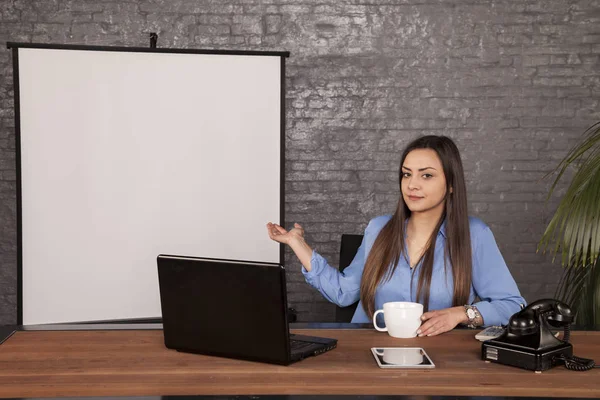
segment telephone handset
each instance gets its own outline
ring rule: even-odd
[[[581,370],[587,370],[594,367],[594,361],[573,356],[572,346],[569,342],[570,336],[570,324],[574,321],[574,316],[569,306],[562,302],[552,299],[543,299],[534,302],[512,316],[504,333],[497,338],[482,343],[482,358],[487,361],[497,362],[536,371],[546,370],[563,362],[568,369]],[[563,340],[556,338],[551,331],[551,327],[564,329]]]
[[[540,333],[534,337],[540,341],[535,348],[543,348],[557,344],[560,340],[553,335],[550,330],[550,325],[555,328],[564,327],[564,334],[563,341],[568,343],[570,334],[569,326],[573,321],[574,317],[569,307],[564,303],[557,300],[549,299],[542,299],[534,302],[522,310],[513,315],[510,319],[506,330],[513,336],[525,336]]]

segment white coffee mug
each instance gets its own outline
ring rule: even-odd
[[[418,365],[422,363],[424,358],[420,348],[388,348],[384,349],[376,349],[375,351],[378,355],[382,356],[384,362],[389,364],[402,365]]]
[[[383,304],[383,309],[377,310],[373,316],[373,326],[379,331],[388,332],[390,336],[398,338],[409,338],[417,336],[416,332],[421,324],[421,316],[423,313],[423,305],[418,303],[410,302],[388,302]],[[386,327],[382,328],[377,325],[376,317],[379,313],[383,313]]]

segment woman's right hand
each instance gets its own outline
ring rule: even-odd
[[[291,230],[287,231],[282,227],[280,225],[269,222],[267,225],[267,230],[270,238],[275,241],[281,243],[285,244],[290,245],[293,240],[300,239],[303,241],[304,237],[304,230],[301,225],[295,223],[293,228]]]
[[[267,230],[270,238],[275,241],[280,243],[289,245],[301,262],[307,271],[311,271],[311,264],[312,250],[304,240],[304,230],[301,225],[295,223],[293,228],[291,230],[287,231],[279,225],[268,222],[267,225]]]

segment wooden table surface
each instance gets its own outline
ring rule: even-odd
[[[539,374],[513,367],[484,362],[480,359],[481,343],[474,338],[475,331],[457,330],[435,337],[407,339],[397,339],[373,330],[301,329],[293,333],[338,338],[338,349],[286,366],[282,366],[177,352],[164,348],[162,330],[78,331],[19,331],[0,346],[0,397],[131,396],[170,395],[255,395],[280,394],[419,395],[572,397],[600,397],[600,369],[583,372],[570,371],[561,366]],[[437,367],[427,370],[379,369],[369,348],[385,346],[424,347]],[[600,361],[600,332],[572,332],[572,341],[575,355]]]

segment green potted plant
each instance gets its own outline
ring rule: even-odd
[[[555,297],[572,306],[576,313],[576,324],[583,327],[600,327],[600,121],[585,131],[581,142],[575,146],[549,175],[558,172],[549,192],[548,199],[552,194],[559,181],[569,167],[575,167],[575,172],[569,187],[559,204],[541,239],[538,249],[545,251],[549,248],[554,260],[558,254],[561,259],[561,263],[565,269],[559,283]]]

